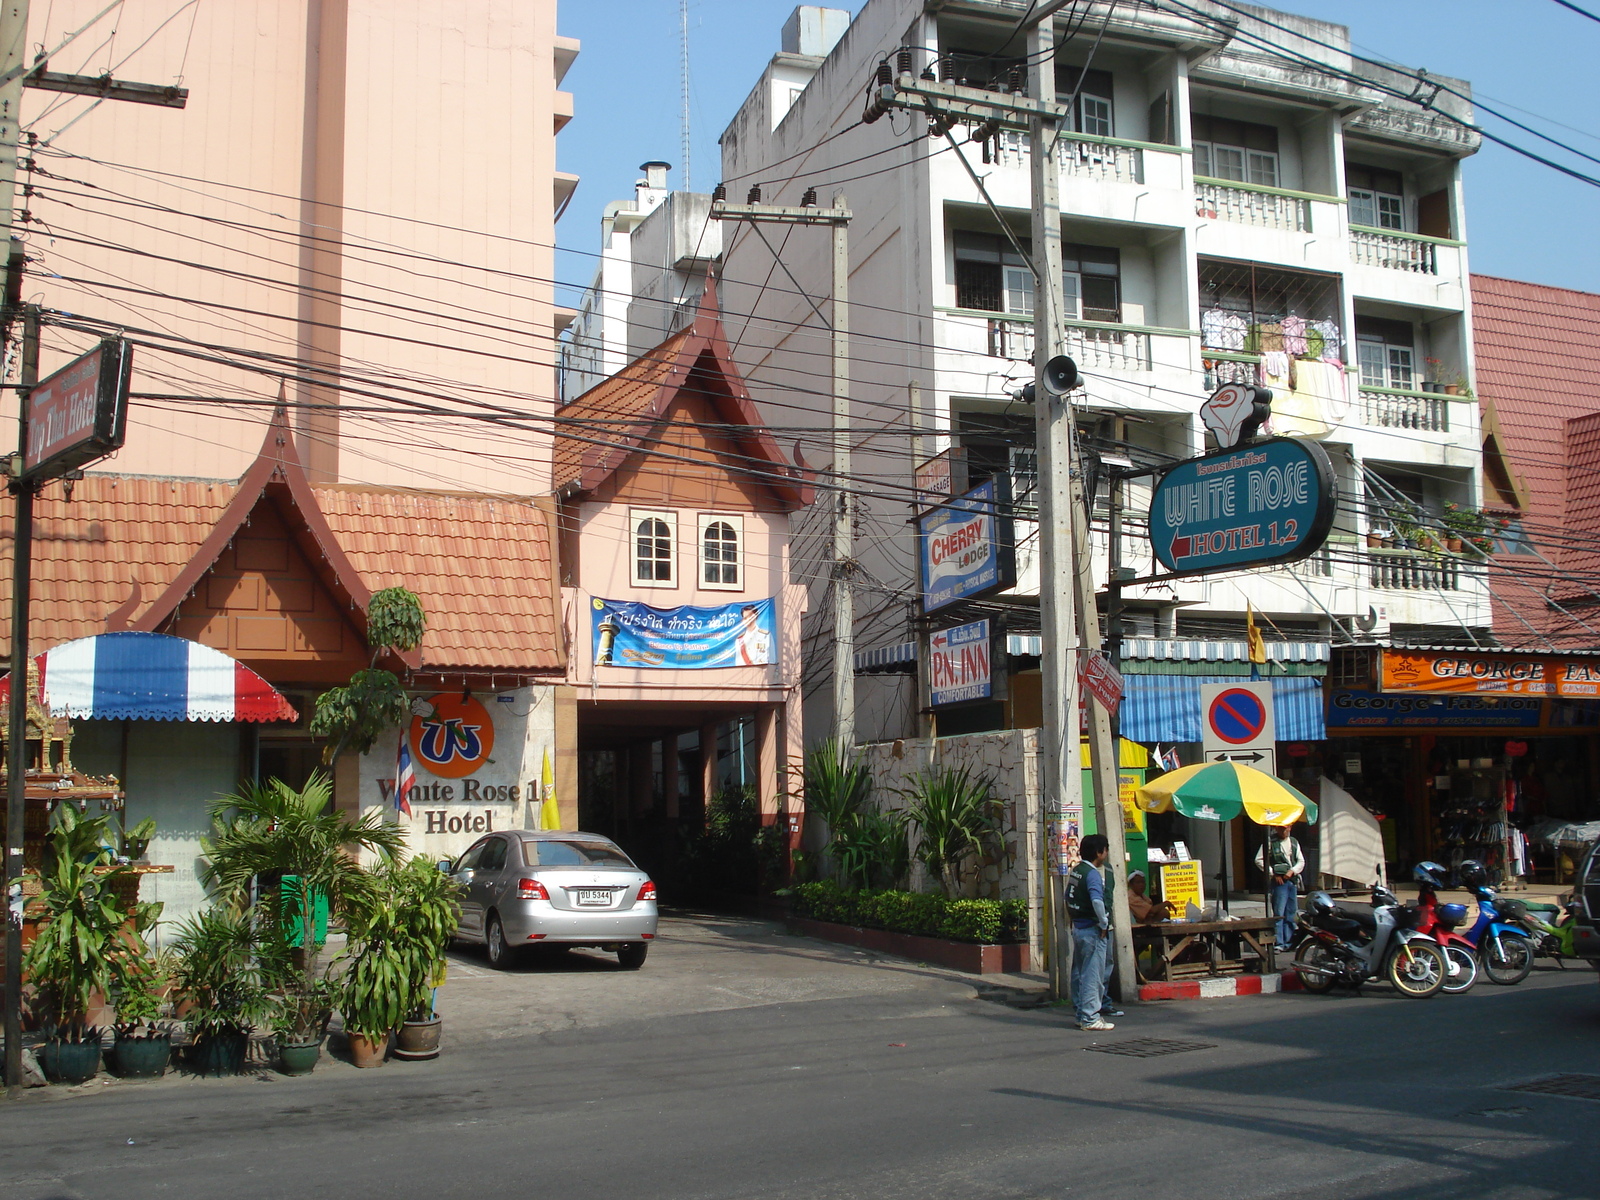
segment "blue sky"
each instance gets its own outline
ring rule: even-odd
[[[1600,159],[1600,89],[1594,84],[1594,63],[1600,55],[1600,25],[1547,0],[1297,0],[1277,8],[1348,25],[1358,53],[1471,80],[1477,95],[1503,112]],[[562,282],[585,286],[593,273],[601,210],[612,200],[630,197],[640,162],[658,158],[681,168],[678,0],[560,0],[559,31],[581,39],[584,47],[564,86],[575,94],[576,117],[559,138],[560,167],[581,174],[582,183],[558,229],[558,245],[581,253],[558,254],[557,273]],[[1474,271],[1600,292],[1600,190],[1488,143],[1465,167],[1470,255]],[[691,0],[689,7],[691,74],[691,180],[696,190],[709,191],[721,175],[718,137],[774,52],[794,0]],[[1529,135],[1483,116],[1484,127],[1599,176],[1600,166],[1559,152]],[[861,0],[842,0],[834,6],[860,10]],[[672,186],[682,187],[681,169],[673,170]]]

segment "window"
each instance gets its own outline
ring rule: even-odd
[[[1065,244],[1063,249],[1064,289],[1065,295],[1064,314],[1067,318],[1114,323],[1121,322],[1120,287],[1120,254],[1116,248]]]
[[[1371,228],[1405,230],[1402,178],[1399,173],[1383,169],[1349,164],[1347,168],[1347,187],[1349,206],[1349,220],[1351,224]]]
[[[641,586],[674,586],[674,571],[675,513],[668,511],[657,512],[634,510],[630,514],[631,534],[633,546],[633,562],[632,583]]]
[[[1513,518],[1507,521],[1506,525],[1500,530],[1495,549],[1500,554],[1533,555],[1538,554],[1522,520]]]
[[[1357,322],[1357,357],[1361,386],[1411,390],[1416,387],[1415,360],[1415,339],[1412,327],[1404,322],[1360,317]]]
[[[1260,266],[1250,263],[1201,258],[1199,262],[1202,349],[1253,355],[1282,350],[1297,358],[1347,360],[1338,315],[1341,309],[1340,277]]]
[[[957,307],[992,312],[1012,312],[1022,315],[1031,315],[1033,308],[1032,272],[1026,257],[1003,235],[955,231],[954,246]],[[1022,250],[1032,253],[1029,239],[1018,238]]]
[[[1031,316],[1034,310],[1033,279],[1031,267],[1004,236],[955,231],[954,240],[958,308]],[[1066,244],[1062,248],[1066,318],[1116,323],[1121,321],[1120,288],[1120,254],[1116,248]],[[1031,245],[1022,239],[1024,250]]]
[[[741,565],[742,518],[737,515],[700,514],[699,531],[701,574],[701,585],[706,588],[724,590],[738,590],[742,588]]]
[[[508,844],[504,838],[494,838],[485,843],[483,853],[477,864],[477,869],[486,872],[503,870],[506,864]]]
[[[1271,126],[1196,114],[1191,118],[1195,175],[1274,187],[1280,186],[1278,130]]]
[[[618,847],[610,843],[586,841],[545,839],[541,838],[524,842],[524,854],[530,867],[577,866],[592,866],[630,868],[635,866]]]
[[[1073,96],[1074,124],[1077,132],[1103,137],[1113,137],[1113,76],[1107,71],[1092,69],[1086,72],[1076,67],[1067,67],[1057,70],[1056,85],[1058,99],[1064,102]]]

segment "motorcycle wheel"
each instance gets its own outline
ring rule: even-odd
[[[1507,986],[1520,983],[1531,973],[1534,956],[1533,946],[1528,939],[1513,935],[1502,935],[1498,941],[1501,953],[1497,954],[1495,941],[1486,935],[1479,946],[1484,974],[1493,983]]]
[[[1448,965],[1455,967],[1455,973],[1447,978],[1442,990],[1451,994],[1460,994],[1469,990],[1477,983],[1478,967],[1476,956],[1466,948],[1458,945],[1452,945],[1445,948]]]
[[[1431,997],[1439,991],[1448,977],[1448,966],[1443,952],[1437,945],[1423,942],[1402,943],[1388,958],[1385,967],[1385,978],[1403,997],[1420,999]]]
[[[1321,941],[1309,939],[1301,943],[1293,958],[1296,966],[1304,965],[1328,968],[1336,968],[1336,959]],[[1300,971],[1299,977],[1303,990],[1316,994],[1327,993],[1336,983],[1335,976]]]

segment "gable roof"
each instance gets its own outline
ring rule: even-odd
[[[306,555],[338,598],[363,612],[373,591],[402,584],[417,594],[428,620],[421,650],[404,658],[412,670],[486,672],[532,675],[561,672],[565,665],[550,519],[535,498],[416,492],[348,486],[311,487],[301,466],[282,413],[270,425],[259,458],[238,482],[87,473],[69,500],[54,486],[37,497],[33,566],[32,652],[110,629],[153,630],[167,623],[264,498],[275,503],[313,552]],[[0,587],[10,589],[11,513],[0,512]],[[9,605],[0,614],[0,636],[9,636]]]
[[[559,494],[594,492],[633,456],[658,453],[661,468],[670,472],[678,462],[672,444],[658,440],[667,412],[680,393],[692,384],[713,403],[726,427],[720,431],[737,443],[747,466],[732,468],[773,492],[786,511],[810,504],[813,490],[803,471],[783,454],[733,363],[720,320],[714,280],[709,280],[693,322],[557,411],[553,453],[553,480]]]

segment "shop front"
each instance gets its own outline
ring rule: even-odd
[[[1465,651],[1450,649],[1352,648],[1338,651],[1328,701],[1327,773],[1380,822],[1385,861],[1392,876],[1404,877],[1418,860],[1430,859],[1452,866],[1466,859],[1480,860],[1499,881],[1569,882],[1577,851],[1568,831],[1600,818],[1600,655]]]

